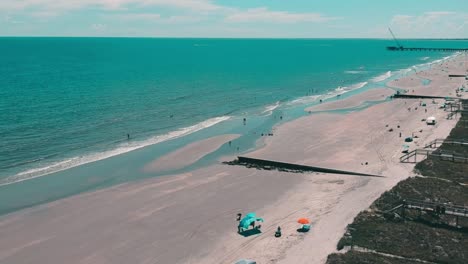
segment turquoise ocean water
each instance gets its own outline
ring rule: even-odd
[[[426,67],[432,63],[454,54],[437,52],[389,52],[384,47],[395,44],[389,40],[275,39],[142,39],[106,38],[0,38],[0,214],[89,190],[128,181],[184,171],[210,164],[223,155],[244,152],[254,148],[261,133],[269,132],[274,125],[305,115],[304,107],[318,103],[319,99],[336,101],[336,94],[343,93],[342,98],[370,89],[385,87],[387,81]],[[238,133],[243,135],[231,147],[225,146],[191,166],[177,171],[146,174],[141,171],[142,165],[190,142],[225,133]],[[404,46],[458,47],[467,46],[467,41],[431,41],[405,40]],[[247,126],[242,124],[242,118],[247,118]],[[360,110],[349,109],[342,112]],[[376,102],[369,102],[365,107]]]

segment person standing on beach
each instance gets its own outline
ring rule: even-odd
[[[278,226],[277,231],[275,233],[275,237],[281,237],[282,233],[281,235],[281,228],[282,227]]]

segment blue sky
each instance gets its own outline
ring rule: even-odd
[[[87,36],[192,37],[265,37],[306,38],[389,38],[387,27],[391,27],[399,38],[468,38],[468,0],[390,0],[386,1],[376,0],[0,0],[0,36]]]

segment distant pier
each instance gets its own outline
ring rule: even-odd
[[[414,47],[410,48],[406,47],[399,46],[401,47],[394,46],[390,46],[386,48],[388,49],[386,50],[393,51],[440,51],[451,52],[455,52],[459,51],[468,52],[468,48],[422,48]]]

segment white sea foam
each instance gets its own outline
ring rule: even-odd
[[[459,53],[455,53],[455,54],[448,56],[444,57],[440,59],[435,60],[420,64],[414,65],[406,69],[399,70],[397,75],[406,75],[413,71],[417,72],[418,71],[426,69],[432,66],[433,65],[439,64],[454,58],[459,55]]]
[[[393,72],[389,71],[385,73],[376,77],[371,79],[372,82],[381,82],[391,77]]]
[[[343,73],[350,74],[361,74],[366,73],[366,71],[358,70],[348,70],[350,71],[346,71]]]
[[[314,96],[309,96],[301,97],[292,101],[288,102],[287,105],[290,106],[305,104],[311,103],[315,101],[319,98],[323,96],[319,95],[312,95]]]
[[[349,91],[362,88],[368,84],[368,82],[359,82],[361,83],[357,83],[350,86],[340,87],[342,88],[338,88],[335,90],[342,91]]]
[[[423,57],[421,58],[420,59],[420,60],[425,61],[429,60],[431,58],[429,57]]]
[[[143,141],[133,141],[121,144],[114,149],[97,153],[93,153],[53,163],[43,167],[27,170],[0,180],[0,186],[11,184],[39,177],[89,163],[105,159],[142,148],[147,146],[182,137],[196,132],[215,125],[231,118],[228,116],[222,116],[220,117],[212,118],[191,126],[167,133],[167,134],[155,136]]]
[[[431,65],[440,63],[453,58],[459,55],[457,53],[450,56],[445,57],[441,59],[432,61],[425,63],[411,66],[411,67],[393,72],[389,71],[379,76],[373,78],[366,82],[357,83],[353,85],[344,87],[340,86],[334,90],[321,95],[309,96],[299,98],[287,103],[288,106],[293,105],[314,103],[313,102],[319,99],[325,100],[348,92],[354,90],[360,89],[367,85],[371,82],[375,83],[384,81],[394,76],[398,76],[410,74],[410,72],[419,70],[426,67]],[[357,74],[359,72],[364,72],[366,71],[346,71],[345,73],[353,74]],[[364,67],[359,67],[360,70],[364,70]]]
[[[269,113],[267,114],[272,114],[272,112],[280,106],[280,101],[277,101],[275,104],[266,106],[264,112],[263,110],[262,114]]]

